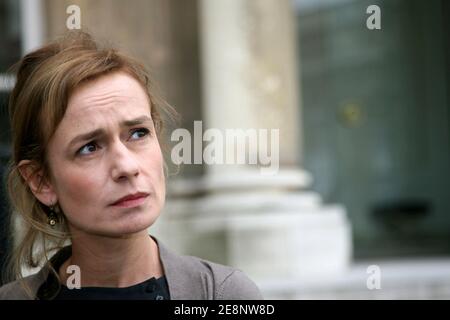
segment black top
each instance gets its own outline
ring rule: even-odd
[[[79,289],[70,289],[61,283],[51,271],[42,285],[40,286],[36,295],[36,299],[43,300],[92,300],[96,299],[113,300],[170,300],[170,295],[167,281],[165,276],[158,278],[153,277],[141,283],[128,287],[122,288],[100,287],[83,287]],[[68,246],[60,250],[59,254],[53,256],[50,262],[54,270],[58,270],[62,264],[71,254],[71,247]]]
[[[170,300],[167,282],[165,276],[163,276],[157,279],[154,277],[138,284],[128,287],[121,288],[103,287],[85,287],[78,289],[70,289],[63,284],[58,294],[53,300],[132,300]]]

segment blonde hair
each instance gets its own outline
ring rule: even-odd
[[[81,31],[70,31],[61,38],[39,49],[28,54],[17,63],[17,80],[9,101],[9,108],[12,137],[12,155],[7,172],[7,189],[13,213],[11,220],[13,224],[16,216],[20,218],[23,236],[18,240],[10,256],[7,281],[23,280],[22,268],[37,268],[44,261],[48,264],[50,252],[63,246],[70,238],[66,221],[63,214],[58,215],[59,222],[55,228],[50,227],[47,220],[49,208],[38,201],[17,168],[20,160],[30,160],[36,165],[34,173],[41,171],[44,178],[49,176],[49,167],[46,152],[48,143],[65,113],[69,97],[76,88],[86,82],[111,73],[121,71],[128,73],[142,85],[150,101],[151,114],[160,143],[163,129],[162,111],[170,119],[176,118],[176,112],[162,99],[154,93],[155,89],[145,68],[135,60],[112,48],[102,48],[88,33]],[[58,272],[50,266],[50,270],[58,277]],[[161,143],[162,150],[166,148],[165,144]],[[30,293],[29,288],[24,288]]]

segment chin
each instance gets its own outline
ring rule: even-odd
[[[123,212],[119,215],[113,216],[109,216],[108,219],[103,219],[92,224],[80,223],[71,223],[71,229],[78,230],[78,232],[107,237],[118,238],[135,234],[147,229],[155,223],[161,212],[154,206],[153,207],[136,210],[128,210],[127,212]]]
[[[128,235],[141,232],[151,227],[156,221],[160,214],[150,213],[146,213],[144,214],[137,214],[135,215],[131,214],[123,218],[114,229],[116,229],[114,233],[124,235]]]

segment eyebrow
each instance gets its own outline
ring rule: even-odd
[[[69,149],[79,142],[85,141],[100,137],[100,136],[105,135],[105,130],[101,128],[100,128],[89,132],[78,135],[71,140],[68,145]],[[127,120],[123,121],[120,123],[120,127],[129,127],[137,125],[144,124],[150,122],[151,124],[152,120],[150,117],[146,116],[141,116],[139,117],[131,120]]]

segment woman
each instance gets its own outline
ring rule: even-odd
[[[112,49],[103,49],[87,34],[79,31],[70,33],[65,37],[25,56],[20,62],[15,87],[10,96],[10,112],[13,137],[13,153],[8,182],[9,195],[15,212],[21,216],[25,228],[23,237],[15,249],[12,261],[15,271],[14,280],[0,288],[0,299],[260,299],[261,295],[254,283],[241,271],[197,258],[177,255],[168,250],[160,241],[148,235],[147,229],[157,220],[165,201],[164,161],[160,145],[163,125],[161,112],[167,111],[155,96],[147,74],[142,66],[130,58]],[[37,267],[42,260],[44,265],[37,274],[22,278],[21,267]],[[56,253],[49,259],[53,249]]]

